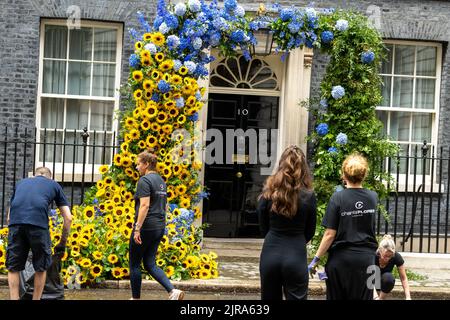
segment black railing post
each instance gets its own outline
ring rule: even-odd
[[[13,166],[13,189],[15,189],[16,181],[17,160],[17,150],[18,138],[17,140],[18,134],[18,127],[16,127],[15,130],[15,138],[13,139],[14,143],[14,149]]]
[[[87,144],[88,139],[89,135],[87,131],[87,127],[84,127],[81,136],[83,140],[83,155],[82,172],[81,191],[81,197],[80,204],[83,203],[84,197],[84,190],[85,176],[85,172]]]
[[[25,178],[26,176],[26,165],[27,151],[27,147],[28,131],[26,127],[25,129],[25,133],[24,148],[24,152],[23,167],[23,171],[22,178]]]
[[[5,190],[6,184],[6,169],[7,151],[8,131],[7,125],[5,128],[4,150],[3,169],[3,181],[2,188],[3,186],[2,201],[2,219],[1,224],[3,229],[4,224],[5,204],[5,200],[6,194]]]
[[[439,246],[440,238],[439,240],[440,226],[440,215],[442,190],[441,188],[442,182],[442,176],[443,156],[443,148],[441,145],[440,149],[439,158],[439,184],[438,189],[439,197],[437,213],[437,223],[436,242],[436,253],[439,253]]]
[[[434,156],[435,152],[434,146],[432,146],[431,153],[430,157],[429,157],[431,164],[431,172],[430,183],[429,204],[429,210],[428,239],[428,253],[430,253],[431,249],[431,237],[432,225],[433,205],[433,192],[434,176],[435,160]]]
[[[426,178],[425,180],[426,172],[426,162],[428,150],[427,142],[425,140],[424,143],[421,148],[422,150],[422,185],[421,200],[421,204],[420,225],[420,231],[419,248],[419,252],[422,253],[423,243],[423,234],[424,212],[424,201],[426,185]]]

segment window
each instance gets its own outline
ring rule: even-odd
[[[384,133],[388,135],[389,139],[401,146],[401,155],[413,154],[417,145],[417,155],[422,156],[421,148],[425,139],[429,145],[431,151],[437,144],[437,137],[439,106],[439,95],[441,60],[441,44],[400,41],[385,41],[388,50],[386,60],[382,65],[381,74],[383,82],[382,92],[383,100],[382,104],[377,107],[377,115],[384,125]],[[408,165],[405,160],[400,162],[400,174],[414,174],[414,165],[412,159]],[[423,175],[422,163],[418,160],[417,165],[417,174]],[[429,160],[425,174],[430,175]],[[393,163],[393,172],[397,171]]]
[[[82,23],[80,29],[68,29],[65,21],[53,20],[44,20],[41,25],[40,76],[37,116],[38,139],[41,143],[38,147],[37,158],[39,163],[54,161],[59,164],[79,164],[83,162],[83,147],[72,145],[82,144],[81,133],[83,128],[87,128],[89,135],[88,144],[103,145],[111,146],[113,142],[113,132],[117,125],[113,120],[114,109],[118,109],[119,97],[117,90],[119,86],[120,65],[122,46],[122,28],[121,24],[101,23]],[[97,148],[87,147],[86,163],[98,165],[111,162],[112,148]],[[44,145],[43,140],[50,144]]]

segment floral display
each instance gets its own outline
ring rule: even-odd
[[[382,125],[376,118],[374,108],[380,100],[381,81],[376,69],[382,58],[382,43],[379,34],[367,24],[367,18],[361,15],[328,9],[281,7],[277,3],[269,13],[262,9],[252,19],[235,0],[225,0],[220,7],[217,1],[190,0],[173,4],[158,0],[156,18],[148,20],[138,12],[140,30],[129,29],[135,47],[129,58],[130,71],[128,80],[121,90],[123,109],[120,114],[120,149],[114,155],[112,164],[100,166],[101,179],[85,194],[83,203],[72,208],[74,220],[63,262],[64,283],[87,285],[109,279],[125,279],[129,278],[128,259],[128,243],[131,236],[135,214],[134,192],[139,175],[135,168],[136,156],[143,151],[152,148],[158,157],[157,169],[167,184],[168,202],[166,231],[158,250],[157,263],[172,280],[195,278],[207,279],[218,277],[217,253],[211,252],[200,252],[204,226],[198,224],[202,215],[199,204],[208,194],[200,181],[202,143],[196,129],[199,113],[205,104],[204,97],[205,89],[199,86],[199,79],[208,76],[207,65],[215,59],[209,54],[211,48],[218,48],[224,56],[236,55],[239,51],[249,60],[252,45],[256,44],[255,32],[262,28],[268,28],[272,33],[277,52],[283,53],[282,58],[291,50],[304,47],[319,49],[330,55],[330,63],[321,86],[318,108],[312,110],[317,125],[309,139],[314,142],[315,188],[318,198],[319,217],[324,214],[325,205],[340,180],[339,165],[346,154],[356,150],[366,154],[376,169],[380,167],[374,158],[396,152],[392,146],[378,136]],[[50,219],[50,231],[53,245],[61,239],[61,218],[57,211],[52,211]],[[4,272],[5,252],[7,228],[0,230],[0,272]],[[320,241],[321,234],[315,234]],[[368,183],[375,181],[369,177]]]

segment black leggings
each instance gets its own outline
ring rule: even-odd
[[[386,272],[381,275],[381,291],[384,293],[389,293],[393,290],[395,283],[395,279],[392,273],[388,272]]]
[[[283,292],[286,300],[298,300],[307,299],[308,283],[309,281],[307,267],[307,260],[305,239],[303,234],[299,235],[289,236],[279,234],[269,231],[265,238],[260,258],[261,300],[282,300]]]
[[[140,245],[134,242],[133,235],[130,239],[129,254],[130,280],[132,292],[132,297],[137,299],[140,298],[142,278],[141,271],[141,262],[143,262],[145,270],[169,292],[174,288],[170,281],[162,269],[157,266],[155,262],[157,251],[160,241],[164,234],[164,229],[160,230],[151,230],[149,231],[141,230],[141,236],[142,244]]]

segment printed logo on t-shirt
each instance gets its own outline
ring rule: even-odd
[[[355,208],[359,210],[363,208],[364,205],[362,201],[359,201],[355,203]]]
[[[373,214],[375,213],[375,209],[368,209],[362,210],[364,206],[364,203],[361,201],[357,201],[354,206],[357,210],[349,211],[345,211],[341,212],[341,215],[342,217],[347,216],[358,217],[362,216],[366,214]]]

